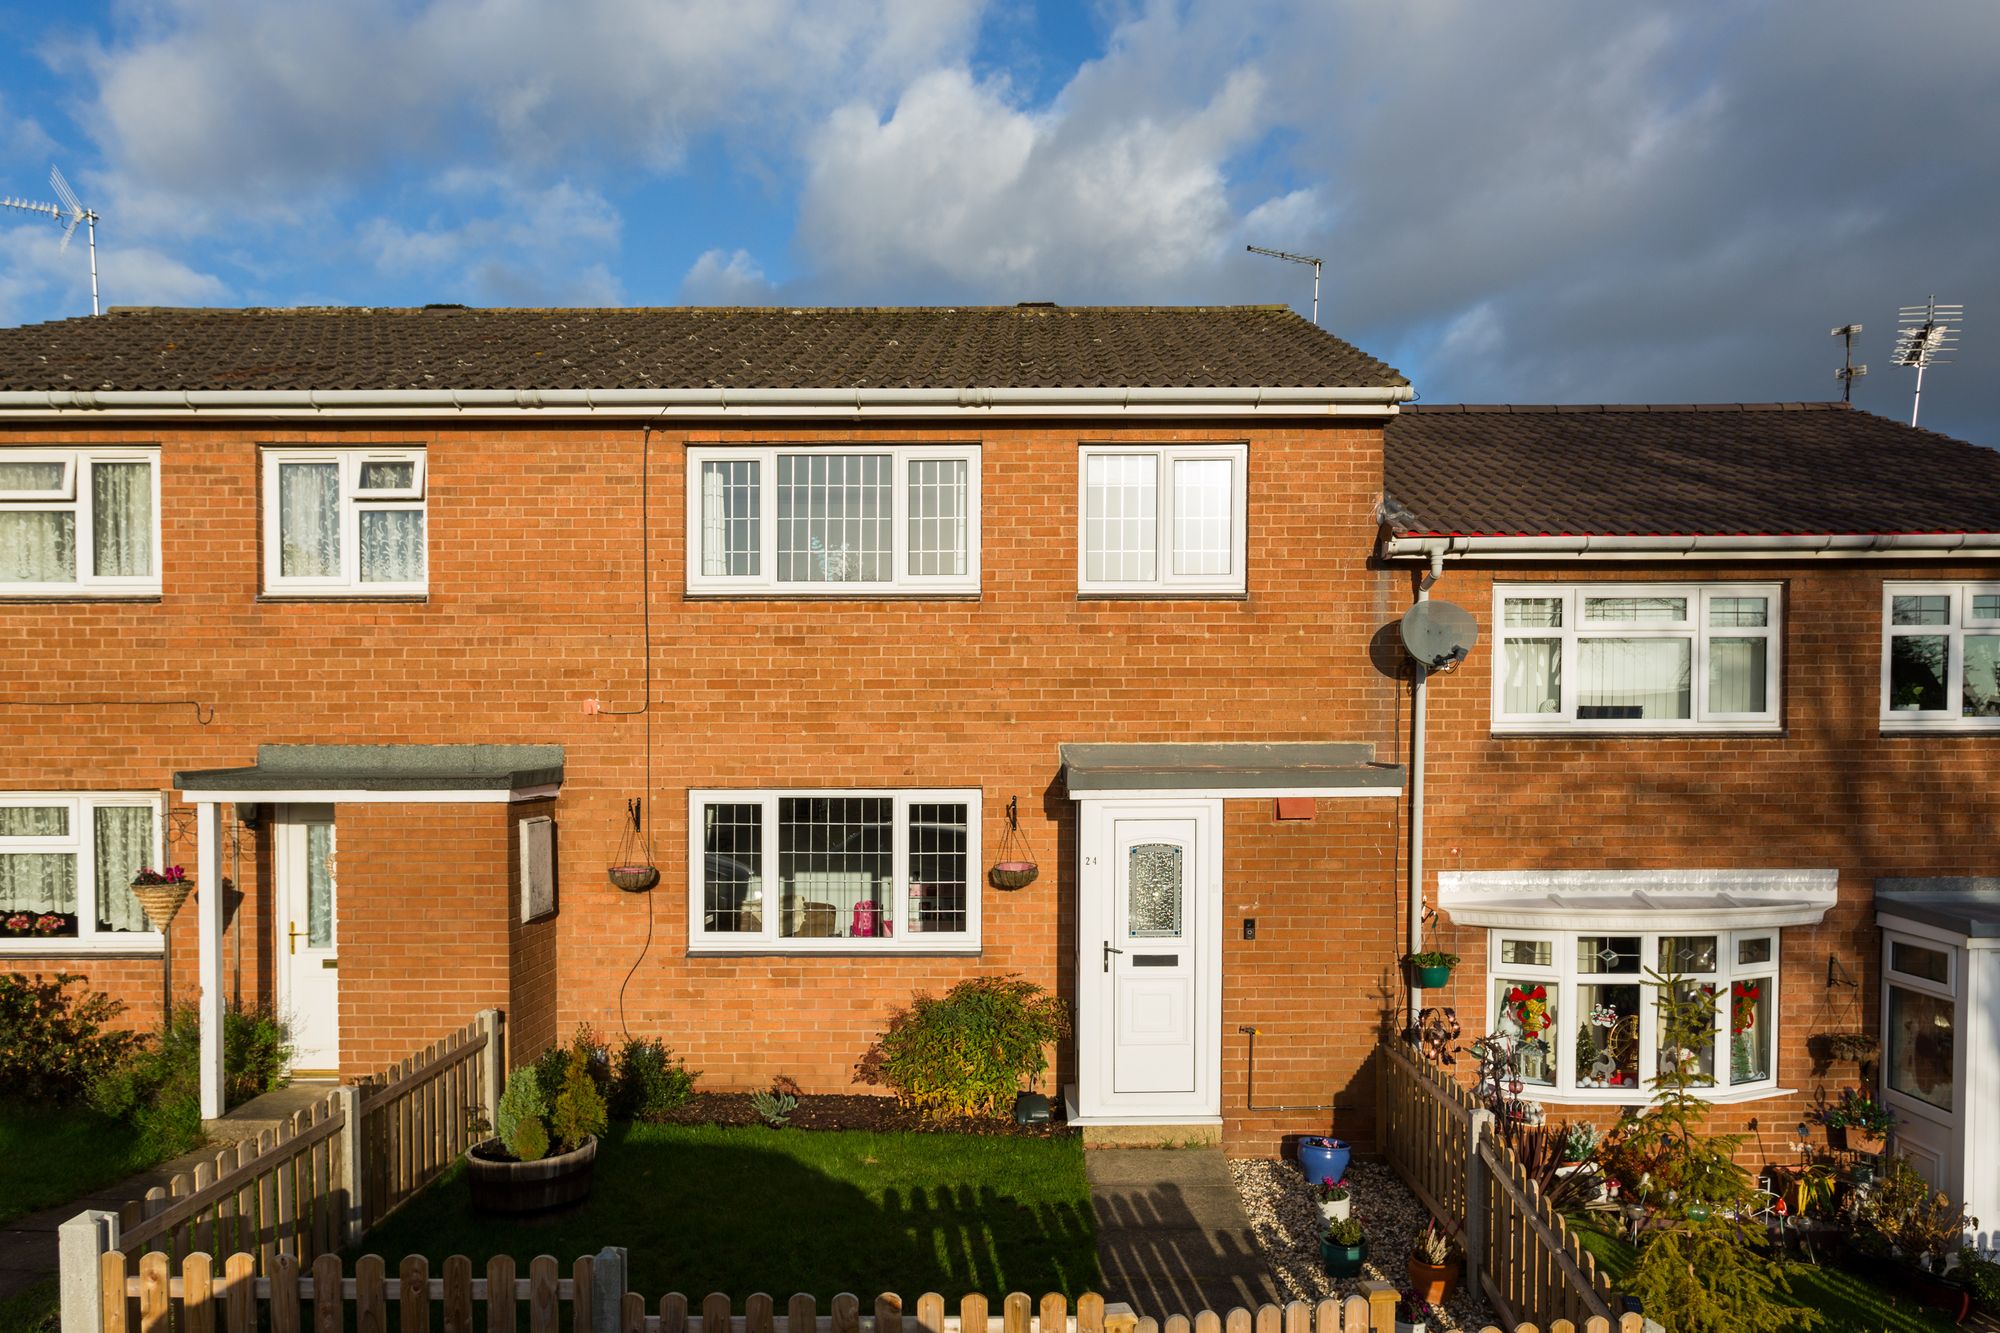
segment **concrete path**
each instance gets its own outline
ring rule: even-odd
[[[210,1140],[203,1148],[122,1180],[70,1202],[0,1224],[0,1302],[58,1274],[58,1231],[61,1224],[82,1211],[94,1209],[117,1212],[125,1202],[142,1198],[151,1187],[167,1188],[174,1174],[189,1174],[200,1161],[210,1160],[228,1143],[251,1139],[323,1096],[334,1086],[329,1082],[301,1082],[256,1098],[205,1126]]]
[[[1086,1157],[1106,1300],[1129,1302],[1139,1314],[1160,1317],[1209,1309],[1222,1313],[1237,1305],[1251,1307],[1280,1298],[1260,1254],[1221,1149],[1211,1147],[1170,1149],[1092,1149]]]

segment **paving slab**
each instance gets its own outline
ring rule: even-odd
[[[1106,1300],[1129,1302],[1139,1314],[1157,1318],[1209,1309],[1221,1313],[1239,1305],[1252,1308],[1280,1297],[1258,1250],[1222,1150],[1213,1147],[1092,1149],[1085,1154]]]

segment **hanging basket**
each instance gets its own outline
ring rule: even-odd
[[[163,934],[193,889],[193,882],[186,880],[167,883],[146,883],[136,882],[131,885],[131,892],[154,927]]]
[[[997,889],[1014,890],[1027,887],[1038,877],[1039,867],[1031,861],[1003,861],[994,865],[989,872],[989,880]]]
[[[660,876],[658,869],[650,864],[611,866],[607,873],[612,884],[620,890],[630,893],[646,892],[658,883]]]
[[[1027,840],[1020,827],[1018,816],[1018,797],[1010,798],[1006,812],[1008,828],[1000,848],[1000,860],[989,870],[989,880],[997,889],[1012,890],[1026,887],[1038,877],[1039,869]]]

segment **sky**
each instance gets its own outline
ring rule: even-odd
[[[1908,419],[1914,373],[1888,364],[1898,308],[1936,297],[1968,308],[1961,351],[1926,375],[1922,425],[2000,445],[2000,6],[1989,0],[1733,0],[1732,4],[1568,0],[1046,0],[73,0],[61,5],[0,0],[0,194],[46,200],[54,164],[97,212],[105,305],[469,305],[1286,303],[1309,313],[1311,270],[1245,253],[1250,244],[1324,257],[1321,324],[1406,372],[1426,402],[1772,401],[1837,399],[1838,325],[1861,322],[1857,406]],[[87,314],[88,258],[49,218],[0,209],[0,326]]]

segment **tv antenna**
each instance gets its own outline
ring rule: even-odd
[[[1924,370],[1933,364],[1948,363],[1951,358],[1945,354],[1955,350],[1963,317],[1963,306],[1959,304],[1939,304],[1933,295],[1924,305],[1903,307],[1899,314],[1899,329],[1892,355],[1892,364],[1916,369],[1917,373],[1911,421],[1913,427],[1917,424]]]
[[[59,169],[52,166],[49,180],[61,203],[50,203],[7,196],[0,198],[0,206],[48,215],[65,227],[59,249],[66,249],[80,223],[86,227],[89,255],[92,307],[93,316],[100,313],[95,238],[95,223],[100,215],[82,205]]]
[[[1323,260],[1318,257],[1295,254],[1278,250],[1246,245],[1248,252],[1287,261],[1312,266],[1313,273],[1312,322],[1317,326],[1318,320],[1320,281]]]
[[[1843,404],[1850,403],[1853,380],[1867,375],[1867,365],[1854,365],[1852,358],[1854,338],[1864,330],[1860,323],[1851,323],[1831,330],[1829,335],[1844,338],[1844,366],[1835,372],[1836,378],[1842,382]]]

